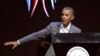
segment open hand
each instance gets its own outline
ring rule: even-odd
[[[6,46],[13,45],[12,49],[16,48],[18,46],[18,42],[17,41],[13,41],[11,42],[7,42],[3,44]]]

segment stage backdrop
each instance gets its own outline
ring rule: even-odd
[[[55,21],[60,21],[60,16],[62,8],[66,6],[71,6],[75,11],[75,20],[73,21],[73,25],[74,24],[80,28],[81,28],[83,32],[100,32],[100,5],[99,0],[90,0],[92,1],[88,0],[29,0],[31,1],[23,0],[1,0],[0,3],[0,27],[1,25],[0,30],[0,56],[35,56],[36,54],[36,48],[38,45],[36,41],[30,42],[26,44],[21,45],[14,50],[13,50],[9,47],[10,48],[3,46],[3,43],[7,41],[11,41],[16,40],[25,36],[33,32],[35,32],[42,29],[47,26],[50,22]]]

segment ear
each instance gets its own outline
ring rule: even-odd
[[[72,15],[71,20],[74,20],[75,16],[73,16]]]

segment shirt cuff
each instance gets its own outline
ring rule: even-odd
[[[20,44],[19,40],[18,39],[17,42],[19,46]]]

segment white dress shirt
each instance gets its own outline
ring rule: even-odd
[[[71,26],[71,23],[68,23],[70,24],[66,27],[63,26],[63,24],[61,24],[59,33],[68,33]]]

